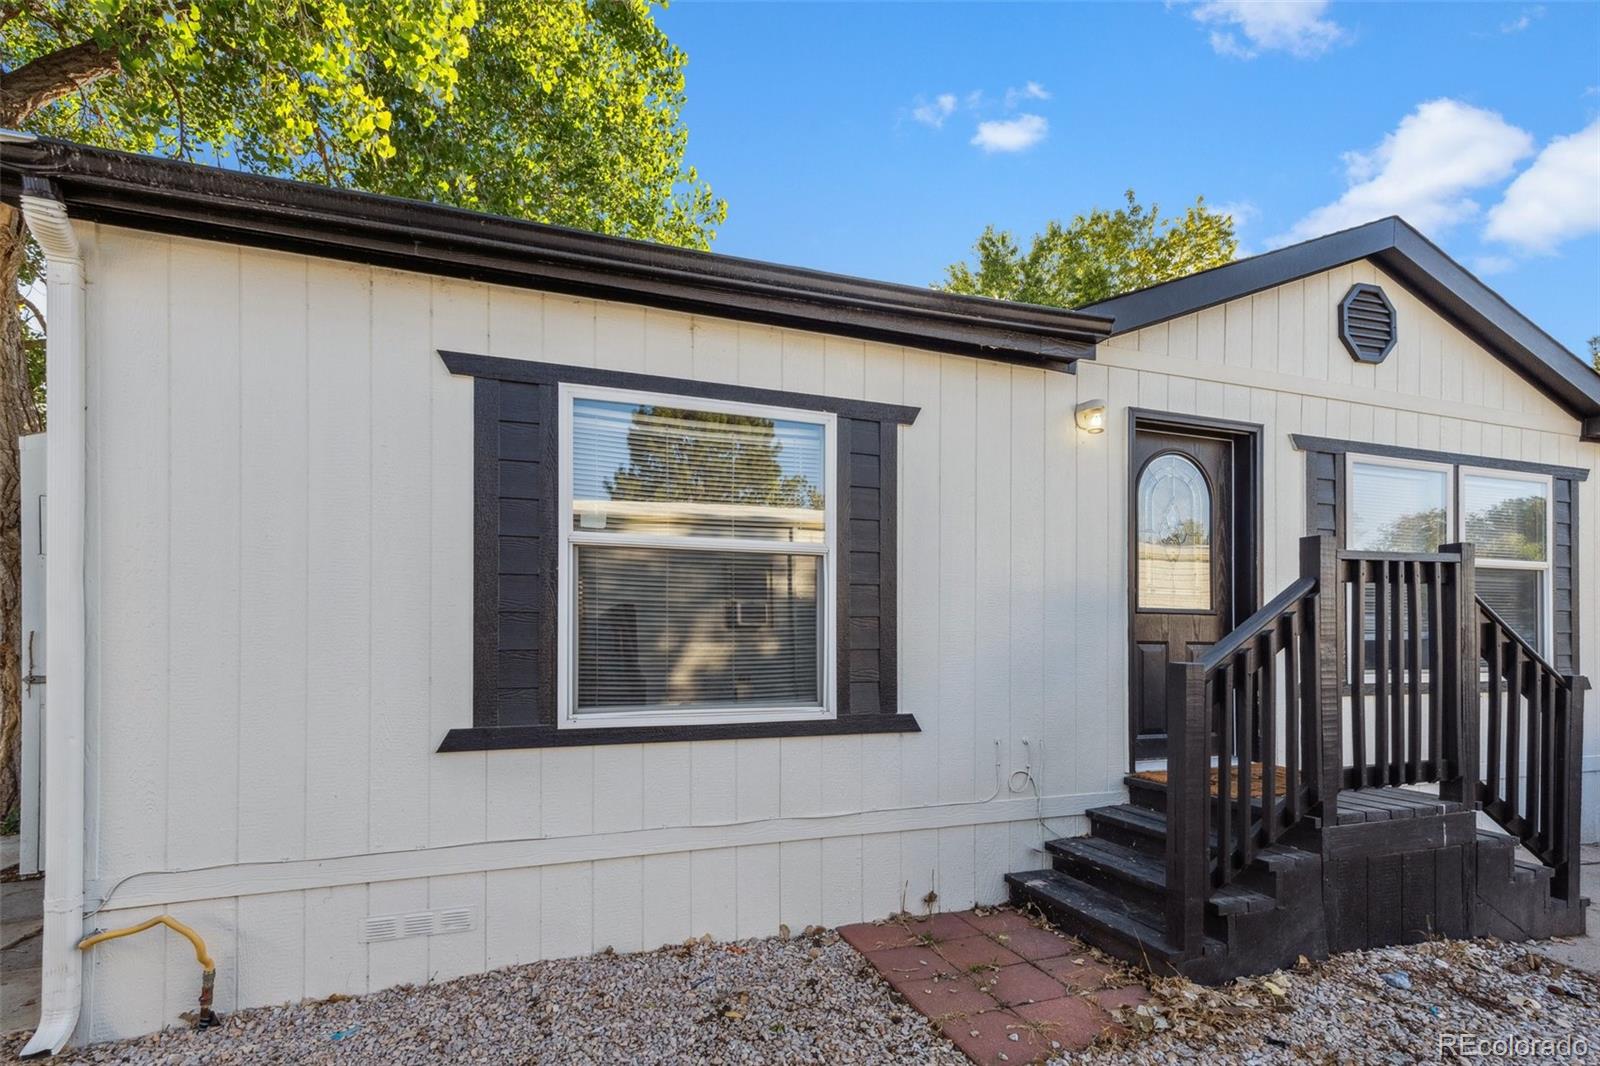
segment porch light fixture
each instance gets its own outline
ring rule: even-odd
[[[1099,434],[1104,432],[1106,411],[1104,400],[1092,399],[1078,404],[1075,409],[1075,420],[1078,428],[1090,434]]]

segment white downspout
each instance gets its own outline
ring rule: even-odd
[[[22,1055],[57,1053],[68,1044],[78,1024],[82,989],[82,955],[77,946],[83,935],[85,820],[85,671],[86,609],[84,572],[86,497],[86,292],[82,254],[69,217],[48,183],[27,178],[20,203],[28,228],[46,255],[50,324],[46,340],[49,417],[47,490],[50,511],[46,534],[46,663],[44,840],[47,857],[43,905],[41,1018]]]

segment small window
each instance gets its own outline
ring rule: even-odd
[[[1549,515],[1550,480],[1545,477],[1493,471],[1462,470],[1461,489],[1464,539],[1475,544],[1477,565],[1476,588],[1479,597],[1505,619],[1510,626],[1536,649],[1546,649],[1550,570]]]
[[[564,385],[561,395],[564,441],[563,494],[568,518],[563,522],[560,723],[563,727],[831,718],[834,601],[832,480],[836,422],[831,414]]]
[[[1419,553],[1436,551],[1442,543],[1465,541],[1476,547],[1476,594],[1537,650],[1548,653],[1551,603],[1550,478],[1540,475],[1460,467],[1447,464],[1352,455],[1348,458],[1348,548],[1360,551]],[[1369,589],[1364,611],[1369,644],[1375,631],[1373,592]]]
[[[1434,552],[1450,539],[1447,532],[1451,527],[1450,496],[1450,467],[1427,464],[1407,464],[1352,457],[1349,468],[1350,494],[1348,545],[1353,550],[1414,553]]]
[[[1212,605],[1212,520],[1211,491],[1203,473],[1192,460],[1175,452],[1155,456],[1141,473],[1137,489],[1138,529],[1137,606],[1141,609],[1209,611]]]

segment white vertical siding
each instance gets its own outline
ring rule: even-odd
[[[1041,865],[1040,837],[1084,831],[1081,811],[1117,792],[1127,756],[1126,411],[1138,407],[1247,419],[1265,426],[1267,593],[1292,577],[1304,514],[1304,464],[1287,437],[1300,431],[1593,467],[1600,448],[1576,442],[1575,423],[1392,282],[1404,339],[1382,368],[1354,366],[1332,331],[1333,307],[1353,279],[1384,281],[1371,265],[1348,267],[1116,339],[1074,375],[631,307],[98,228],[87,233],[90,271],[91,894],[122,882],[107,911],[123,922],[167,909],[199,927],[221,957],[220,1008],[374,989],[608,947],[632,951],[707,933],[724,938],[872,918],[934,898],[943,909],[1001,897],[1003,871]],[[921,733],[436,754],[443,733],[471,722],[472,381],[445,372],[437,347],[913,405],[922,413],[901,435],[898,478],[900,701]],[[97,1039],[170,1024],[194,997],[192,959],[155,937],[96,948],[85,1015]],[[445,906],[473,908],[473,932],[366,945],[357,936],[362,918]],[[1108,403],[1110,428],[1094,437],[1073,428],[1073,406],[1090,398]],[[1595,580],[1581,584],[1586,665],[1600,626]],[[1580,571],[1600,575],[1600,538],[1585,532]],[[1594,482],[1579,490],[1584,531],[1600,522]],[[183,873],[238,862],[263,864],[236,873]]]

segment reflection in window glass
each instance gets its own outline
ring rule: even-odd
[[[821,542],[824,524],[824,429],[821,424],[673,407],[580,398],[572,403],[573,529],[600,531]]]
[[[1474,544],[1479,558],[1541,562],[1546,560],[1547,487],[1545,482],[1507,476],[1469,473],[1462,477],[1462,502],[1465,524],[1465,538]]]
[[[1446,539],[1449,481],[1447,471],[1427,468],[1406,467],[1352,460],[1349,465],[1351,503],[1347,539],[1350,548],[1363,551],[1434,552]]]
[[[1210,610],[1212,603],[1211,576],[1211,494],[1203,474],[1192,461],[1178,454],[1164,454],[1152,460],[1141,474],[1137,491],[1138,536],[1137,595],[1139,608],[1163,610]]]

